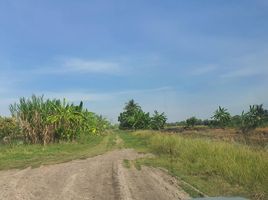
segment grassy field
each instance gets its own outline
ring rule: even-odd
[[[268,128],[258,128],[254,130],[249,134],[242,134],[239,130],[232,128],[227,128],[223,129],[217,128],[210,128],[206,126],[197,126],[190,128],[185,129],[185,127],[181,126],[172,126],[174,127],[169,127],[164,130],[164,132],[171,133],[176,133],[188,138],[205,138],[217,141],[235,142],[248,145],[255,148],[262,148],[267,147],[268,143]]]
[[[268,153],[264,150],[257,150],[245,145],[210,140],[210,139],[200,139],[187,138],[172,134],[165,134],[148,131],[140,131],[132,133],[119,133],[125,143],[125,147],[131,147],[136,149],[141,152],[151,152],[155,154],[156,158],[145,158],[135,161],[140,165],[146,165],[168,169],[169,172],[185,182],[189,183],[202,192],[210,196],[241,196],[256,199],[263,199],[267,198],[268,184]],[[194,197],[203,196],[198,193],[190,192]]]
[[[116,147],[116,134],[112,133],[104,136],[88,136],[81,139],[75,143],[65,143],[51,144],[46,146],[40,145],[16,145],[12,146],[6,145],[0,145],[0,170],[15,168],[37,167],[41,165],[60,163],[65,162],[76,159],[82,159],[90,157],[101,154]]]

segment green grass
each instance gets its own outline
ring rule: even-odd
[[[123,147],[126,148],[135,148],[138,152],[145,153],[149,151],[148,146],[150,138],[151,135],[147,134],[139,134],[139,132],[135,132],[125,131],[117,131],[117,133],[119,136],[119,137],[123,139],[124,143]]]
[[[167,168],[171,174],[178,177],[206,194],[210,196],[242,196],[254,199],[263,199],[267,198],[268,186],[268,153],[263,150],[259,150],[253,149],[248,146],[205,139],[198,139],[186,138],[171,134],[163,134],[155,132],[145,131],[140,131],[133,133],[119,134],[125,142],[127,147],[141,149],[145,152],[152,152],[157,156],[154,158],[145,158],[137,160],[138,165],[147,165],[157,167]],[[197,194],[191,194],[195,197],[201,195]]]
[[[37,167],[41,165],[45,165],[65,162],[70,161],[76,159],[83,159],[104,153],[105,152],[114,148],[114,142],[116,135],[114,134],[110,134],[105,136],[89,136],[82,138],[76,143],[61,143],[51,144],[46,146],[40,145],[18,145],[12,146],[0,145],[0,170],[15,168]]]

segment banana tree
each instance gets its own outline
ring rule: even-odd
[[[226,127],[230,122],[231,120],[231,116],[229,112],[227,111],[228,110],[222,107],[220,105],[219,108],[215,111],[213,117],[212,115],[212,119],[214,119],[217,125],[218,125],[222,128]]]

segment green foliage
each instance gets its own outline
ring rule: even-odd
[[[265,117],[265,110],[263,109],[263,105],[253,105],[252,107],[251,105],[249,111],[245,113],[244,110],[241,115],[240,126],[239,125],[240,130],[244,133],[248,133],[253,130],[260,126],[261,126],[264,121]]]
[[[226,127],[230,122],[231,120],[231,116],[229,112],[224,108],[219,106],[219,108],[215,111],[213,117],[212,115],[212,119],[214,119],[216,123],[216,125],[217,125],[222,128]]]
[[[19,129],[18,124],[17,124],[15,119],[14,118],[6,117],[0,117],[0,143],[2,142],[6,143],[10,143],[12,139],[13,139],[19,136]]]
[[[232,116],[231,119],[231,126],[234,127],[239,127],[241,123],[241,116],[239,115],[234,115],[236,116]]]
[[[140,129],[147,129],[151,128],[155,129],[159,129],[163,128],[167,119],[164,113],[159,114],[156,110],[152,118],[150,117],[150,113],[145,113],[138,104],[133,101],[135,100],[130,100],[125,106],[123,112],[119,114],[118,121],[120,122],[119,127],[121,129],[131,129],[135,130]]]
[[[108,123],[105,119],[90,112],[83,108],[83,104],[82,102],[78,105],[71,104],[67,103],[65,99],[63,101],[55,99],[51,100],[49,99],[45,100],[42,95],[40,98],[34,95],[30,99],[22,98],[18,102],[10,106],[10,110],[12,115],[17,121],[26,141],[34,144],[39,143],[47,144],[53,142],[61,140],[65,140],[69,141],[77,139],[81,134],[97,134],[101,132],[106,128]]]
[[[186,126],[189,127],[195,127],[193,126],[197,125],[198,119],[195,117],[190,117],[192,118],[188,118],[186,121]]]
[[[120,122],[119,127],[121,129],[133,129],[136,127],[136,129],[138,124],[137,122],[141,116],[143,112],[141,109],[141,108],[133,99],[126,103],[126,104],[124,108],[124,111],[119,115],[118,120]],[[136,125],[135,124],[136,122]]]
[[[132,129],[136,130],[139,129],[148,129],[150,125],[150,114],[148,113],[143,112],[142,110],[138,110],[138,111],[134,113],[133,117],[130,118],[132,125],[133,123]]]
[[[151,119],[151,128],[154,130],[158,130],[163,129],[166,123],[167,120],[167,116],[166,118],[165,113],[160,113],[159,115],[158,111],[154,111],[154,114]]]

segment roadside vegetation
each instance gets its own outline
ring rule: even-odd
[[[29,144],[46,144],[64,141],[74,141],[82,137],[89,135],[97,135],[102,134],[105,130],[109,128],[110,124],[108,121],[101,116],[96,115],[96,114],[85,109],[82,102],[78,105],[71,104],[65,100],[53,99],[54,100],[46,99],[43,96],[39,97],[34,95],[30,98],[21,98],[17,104],[10,105],[11,118],[0,118],[0,137],[5,144],[17,142]]]
[[[16,168],[37,167],[44,165],[60,163],[69,161],[77,159],[84,159],[98,155],[114,149],[118,148],[116,141],[116,134],[111,132],[104,135],[90,135],[82,137],[78,140],[74,142],[64,142],[49,144],[45,146],[40,144],[9,145],[0,145],[0,170]]]
[[[4,169],[32,167],[48,164],[64,162],[76,159],[86,158],[92,156],[103,153],[114,148],[116,136],[110,131],[111,125],[105,118],[85,109],[81,101],[79,105],[75,105],[64,100],[54,99],[46,99],[42,96],[36,96],[34,95],[30,98],[21,98],[18,103],[10,105],[11,117],[0,117],[0,170]]]

